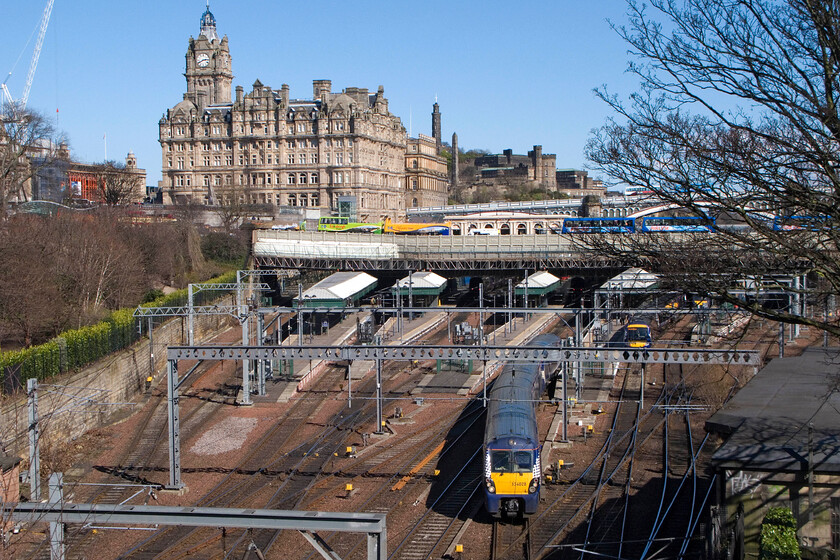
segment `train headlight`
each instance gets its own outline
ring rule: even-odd
[[[495,486],[492,480],[493,479],[487,478],[485,481],[486,486],[488,493],[493,494],[495,494],[496,491]]]
[[[528,489],[529,494],[533,494],[538,490],[539,484],[539,478],[535,477],[533,477]]]

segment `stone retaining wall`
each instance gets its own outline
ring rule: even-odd
[[[106,425],[117,416],[136,406],[135,397],[145,390],[146,380],[150,373],[149,339],[145,338],[130,347],[100,360],[77,372],[60,375],[38,386],[38,412],[41,419],[42,449],[69,440],[74,440],[89,430]],[[0,406],[0,451],[23,458],[28,458],[28,417],[27,394],[23,393],[4,398]],[[154,353],[154,377],[156,382],[161,374],[165,375],[167,345],[187,344],[186,318],[174,318],[155,328],[153,333]],[[234,318],[226,316],[196,316],[196,340],[206,339],[235,324]]]

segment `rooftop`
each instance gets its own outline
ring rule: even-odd
[[[807,470],[810,437],[812,441],[813,464],[815,472],[840,474],[840,358],[840,348],[810,348],[798,357],[774,359],[740,390],[730,402],[706,422],[706,430],[718,433],[729,439],[714,453],[712,461],[718,468],[748,470],[797,472]],[[809,423],[813,432],[809,436]]]

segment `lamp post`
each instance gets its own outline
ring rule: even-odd
[[[413,308],[413,296],[412,292],[413,278],[413,270],[409,270],[408,285],[408,304],[409,308]],[[413,320],[413,312],[410,311],[409,318],[410,321]]]
[[[493,345],[496,345],[496,314],[497,316],[496,309],[496,294],[493,294],[492,298],[493,302]]]

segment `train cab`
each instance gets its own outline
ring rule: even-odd
[[[625,341],[630,348],[646,348],[651,346],[651,335],[649,325],[632,319],[626,328]]]
[[[540,449],[532,447],[534,442],[523,438],[513,438],[500,443],[504,448],[487,447],[485,458],[486,503],[488,511],[495,516],[506,515],[510,517],[535,513],[539,501],[540,471]]]

